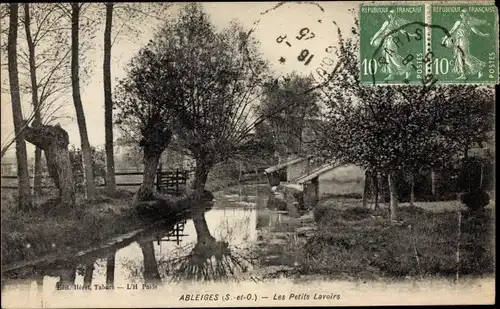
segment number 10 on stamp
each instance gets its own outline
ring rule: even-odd
[[[420,83],[425,71],[423,60],[425,53],[425,5],[361,5],[360,10],[360,81],[364,84],[415,84]]]

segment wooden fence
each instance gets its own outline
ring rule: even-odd
[[[186,170],[178,170],[163,171],[161,165],[160,165],[157,171],[156,176],[155,183],[157,190],[171,194],[177,194],[182,192],[185,188],[190,171]],[[117,180],[116,187],[138,187],[142,184],[143,172],[133,172],[117,171],[115,174]],[[2,182],[1,189],[17,189],[17,175],[1,175]],[[42,176],[42,189],[54,189],[55,187],[48,174],[44,173]],[[77,181],[77,190],[83,190],[83,186],[82,177],[78,175],[74,175]],[[101,179],[96,184],[97,187],[105,187],[105,177],[101,176],[96,176],[96,178]],[[130,181],[120,182],[118,179],[125,177]],[[33,175],[30,178],[30,185],[33,189]],[[4,185],[4,180],[10,180],[10,183]]]
[[[182,192],[186,189],[187,181],[191,172],[187,170],[182,170],[176,169],[174,172],[173,170],[167,171],[162,171],[162,164],[160,164],[157,172],[156,179],[156,187],[157,191],[161,192],[165,192],[171,194],[178,194]]]
[[[155,186],[158,191],[173,194],[178,194],[182,192],[186,189],[187,181],[194,171],[190,170],[182,170],[178,169],[174,170],[162,170],[162,165],[160,164],[156,173]],[[116,171],[115,174],[117,182],[117,187],[139,187],[142,183],[143,172]],[[242,171],[240,181],[243,183],[249,183],[257,181],[263,177],[265,168],[259,168],[255,170]],[[3,189],[17,189],[17,175],[1,175],[2,182],[1,187]],[[42,189],[55,189],[53,183],[48,174],[44,173],[42,176]],[[83,175],[75,175],[78,190],[83,190]],[[101,180],[95,185],[98,187],[105,187],[105,177],[101,175],[95,176]],[[136,178],[135,180],[124,182],[120,182],[119,179],[125,177],[130,179]],[[4,184],[4,180],[15,180],[16,183]],[[30,177],[31,188],[33,188],[33,176]]]

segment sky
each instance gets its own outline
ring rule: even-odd
[[[270,62],[271,68],[278,76],[295,71],[305,75],[313,74],[318,80],[323,68],[327,71],[332,69],[337,59],[330,53],[337,42],[337,28],[333,21],[347,34],[353,25],[359,3],[355,2],[320,2],[286,3],[280,6],[275,2],[211,2],[202,4],[215,26],[220,29],[227,27],[232,20],[238,20],[247,30],[254,29],[252,35],[261,42],[260,49],[264,57]],[[91,145],[104,146],[104,95],[102,77],[102,65],[103,53],[101,48],[96,48],[85,55],[94,63],[92,74],[81,86],[81,93],[87,125],[88,134]],[[133,35],[129,37],[122,35],[120,40],[116,41],[112,48],[112,86],[116,85],[116,81],[124,77],[126,65],[133,55],[153,37],[153,31],[144,30],[141,36]],[[69,134],[70,143],[79,147],[80,139],[70,92],[60,103],[64,106],[59,113],[70,117],[58,119],[59,123]],[[2,147],[13,134],[12,114],[8,84],[2,83],[1,104],[1,141]],[[25,94],[22,98],[23,111],[26,116],[30,111],[30,96]],[[145,25],[135,25],[139,28],[152,29],[152,19],[144,19]],[[103,36],[102,31],[96,35],[96,46],[102,46]],[[34,155],[34,146],[27,142],[29,158]],[[169,14],[175,15],[181,3],[174,5]],[[14,147],[11,147],[6,156],[14,156]],[[4,65],[0,74],[8,76]],[[297,58],[301,53],[305,56],[301,62]],[[119,135],[119,131],[115,129],[114,134],[115,140]],[[2,76],[2,81],[7,80]],[[309,58],[309,64],[305,65]]]

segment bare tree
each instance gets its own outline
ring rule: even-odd
[[[19,206],[23,209],[28,209],[32,207],[32,198],[30,190],[26,146],[24,138],[24,133],[22,129],[23,123],[23,117],[22,113],[19,86],[17,55],[18,16],[18,4],[10,4],[9,19],[8,52],[8,64],[11,99],[15,133],[16,135],[16,150],[17,166],[18,182]]]
[[[68,31],[69,25],[64,13],[52,4],[24,4],[24,14],[20,16],[20,32],[24,31],[26,35],[26,40],[18,41],[18,62],[20,81],[20,92],[28,94],[32,97],[33,108],[27,119],[27,124],[31,124],[35,118],[40,119],[39,123],[50,124],[55,120],[65,117],[61,112],[65,106],[60,104],[61,100],[68,92],[71,86],[70,73],[70,47],[69,40],[70,36]],[[8,138],[2,147],[2,155],[6,152],[15,139]],[[35,174],[35,192],[38,192],[39,175]],[[35,170],[37,170],[39,160],[35,159]],[[6,35],[4,30],[1,35]],[[8,27],[2,27],[2,29],[8,29]],[[37,100],[33,99],[36,94]],[[35,86],[32,82],[36,80]]]
[[[104,91],[105,124],[105,138],[106,160],[106,188],[109,195],[115,193],[116,187],[114,164],[113,137],[113,106],[111,84],[111,37],[113,14],[113,3],[109,2],[105,4],[106,8],[106,18],[104,36],[104,54],[103,69]]]
[[[114,280],[115,264],[116,252],[115,250],[112,254],[107,257],[106,270],[106,285],[110,286],[114,286]]]
[[[73,98],[73,102],[75,107],[81,142],[81,146],[83,154],[84,169],[86,181],[86,188],[87,198],[91,199],[95,198],[96,191],[92,167],[90,144],[88,138],[86,122],[80,92],[79,61],[79,24],[81,4],[74,2],[71,6],[72,33],[71,38],[71,74]]]
[[[41,116],[40,111],[38,107],[39,102],[38,98],[37,79],[36,73],[35,54],[35,46],[31,35],[30,22],[31,18],[30,13],[29,3],[24,3],[24,17],[25,31],[28,48],[29,64],[32,93],[32,102],[34,110],[34,120],[33,125],[38,127],[41,123]],[[35,150],[34,187],[34,192],[36,197],[40,195],[41,187],[41,149],[37,146]]]
[[[65,16],[53,5],[39,4],[31,5],[25,2],[24,7],[24,29],[26,36],[27,47],[28,51],[27,55],[22,50],[25,59],[21,58],[22,62],[27,62],[30,79],[30,83],[26,90],[31,93],[34,115],[33,128],[42,125],[42,112],[46,119],[46,123],[50,123],[51,117],[55,112],[59,111],[60,106],[55,107],[55,103],[57,99],[56,95],[68,89],[70,85],[69,76],[65,71],[69,62],[70,49],[67,42],[63,27],[60,23]],[[35,152],[34,185],[35,196],[39,196],[41,192],[41,158],[42,150],[37,146]],[[37,49],[41,44],[42,50],[37,52]],[[38,80],[38,73],[41,73],[41,78]],[[32,33],[31,28],[34,27],[35,31]],[[50,44],[45,43],[50,40]]]

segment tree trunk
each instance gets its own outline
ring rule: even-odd
[[[202,200],[203,196],[204,196],[205,186],[207,179],[209,171],[210,171],[211,165],[207,163],[205,159],[199,158],[200,159],[196,159],[195,176],[195,177],[192,188],[195,192],[195,196],[196,200]]]
[[[365,172],[364,186],[362,200],[362,207],[365,208],[367,207],[368,191],[368,179],[370,178],[370,174],[367,169]]]
[[[431,168],[431,192],[433,196],[436,196],[436,173],[434,168]]]
[[[75,204],[75,190],[73,173],[68,149],[69,139],[67,132],[62,128],[55,126],[47,126],[45,125],[32,128],[28,127],[25,128],[26,133],[25,137],[27,141],[44,150],[46,158],[48,170],[50,175],[54,181],[56,187],[59,191],[59,195],[61,199],[61,205],[64,207],[73,207]]]
[[[75,108],[77,121],[79,129],[83,159],[84,171],[86,183],[86,193],[88,199],[94,199],[96,192],[94,181],[92,166],[92,161],[90,145],[88,137],[85,117],[80,93],[79,76],[79,25],[80,3],[72,3],[72,29],[71,42],[71,75],[72,83],[73,101]]]
[[[378,173],[374,173],[373,177],[372,175],[373,186],[374,204],[374,209],[379,209],[379,184]]]
[[[10,91],[13,117],[14,126],[14,130],[16,138],[16,151],[17,167],[18,185],[19,205],[21,209],[27,209],[32,207],[32,196],[30,190],[30,185],[28,169],[26,144],[25,141],[25,133],[22,128],[25,124],[23,120],[19,88],[18,66],[17,59],[17,46],[18,24],[18,4],[11,3],[9,6],[10,7],[9,16],[10,21],[8,39],[8,64]]]
[[[393,172],[389,172],[388,177],[388,183],[390,198],[390,220],[397,220],[397,216],[398,200],[395,183],[394,180],[394,174]]]
[[[36,71],[35,54],[35,45],[32,39],[30,25],[31,27],[31,21],[29,3],[24,3],[24,19],[26,38],[28,47],[28,51],[30,75],[31,85],[32,103],[34,111],[34,119],[33,126],[38,126],[42,124],[39,104],[38,91],[38,87]],[[42,152],[40,148],[36,146],[35,153],[34,176],[34,193],[35,197],[40,197],[41,193],[41,178],[42,170],[41,166]]]
[[[114,286],[114,282],[115,262],[115,258],[116,252],[111,255],[107,257],[106,272],[106,285],[110,286]]]
[[[161,277],[159,273],[157,263],[154,252],[153,242],[149,241],[145,242],[139,242],[143,254],[144,262],[144,270],[143,277],[144,275],[144,280],[146,284],[157,283],[161,281]]]
[[[410,207],[414,207],[415,199],[415,179],[413,171],[412,173],[411,171],[409,176],[410,184]]]
[[[197,236],[197,242],[196,246],[201,247],[211,246],[211,245],[215,244],[216,240],[211,234],[209,229],[204,215],[204,211],[200,209],[193,212],[193,221],[195,228]]]
[[[157,171],[158,164],[163,151],[160,152],[155,150],[149,149],[146,146],[144,149],[144,162],[143,181],[140,187],[135,196],[134,200],[134,204],[140,201],[150,200],[154,200],[154,190],[155,178]]]
[[[94,268],[94,264],[95,263],[91,262],[85,265],[85,272],[83,282],[84,286],[90,286],[92,283]]]
[[[111,84],[111,36],[113,12],[113,3],[105,3],[106,9],[106,20],[104,36],[104,53],[103,72],[104,94],[105,122],[105,140],[106,162],[106,189],[109,195],[116,192],[116,186],[114,164],[113,133],[113,108]]]

